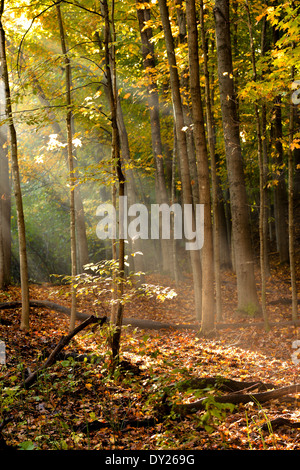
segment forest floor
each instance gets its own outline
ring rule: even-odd
[[[30,450],[156,450],[161,449],[190,450],[300,450],[300,428],[283,425],[273,429],[272,420],[281,416],[293,423],[300,423],[300,395],[294,394],[262,404],[253,402],[237,405],[232,410],[214,402],[204,410],[179,416],[174,412],[157,417],[156,411],[161,405],[168,386],[173,385],[173,392],[167,396],[167,402],[186,403],[204,396],[217,396],[216,390],[189,390],[184,392],[175,386],[183,380],[192,377],[221,377],[243,382],[256,381],[273,384],[275,388],[300,383],[299,366],[292,361],[293,341],[300,339],[300,329],[293,326],[273,327],[269,332],[255,325],[262,319],[237,316],[235,277],[232,272],[222,272],[223,323],[244,323],[245,327],[220,329],[215,337],[207,339],[199,337],[193,313],[193,294],[190,280],[187,276],[177,288],[173,282],[161,275],[147,276],[147,282],[174,288],[178,296],[163,302],[155,298],[135,298],[125,308],[125,317],[142,318],[166,322],[172,324],[181,323],[195,324],[195,330],[146,330],[125,326],[122,335],[122,358],[138,368],[118,369],[112,378],[108,372],[109,351],[106,328],[89,328],[76,335],[66,349],[79,352],[96,354],[102,359],[98,362],[79,362],[71,358],[59,361],[44,371],[28,390],[21,386],[28,367],[32,371],[40,366],[62,336],[68,334],[69,320],[67,315],[45,308],[31,308],[30,332],[26,334],[20,331],[20,309],[1,310],[0,339],[6,343],[6,365],[0,365],[0,427],[2,422],[2,435],[7,445]],[[267,308],[270,322],[291,320],[291,293],[288,267],[280,265],[274,257],[270,277],[267,283]],[[65,306],[71,305],[67,286],[31,284],[30,298],[50,301]],[[78,297],[78,311],[103,316],[103,310],[95,304],[95,295]],[[0,303],[21,299],[19,286],[12,286],[0,293]]]

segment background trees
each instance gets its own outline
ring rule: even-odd
[[[111,170],[119,168],[125,176],[124,192],[132,201],[150,205],[155,202],[175,202],[193,204],[204,203],[206,219],[203,250],[187,253],[182,240],[174,240],[170,243],[139,239],[124,245],[124,257],[128,256],[129,269],[140,270],[137,261],[143,259],[143,271],[164,271],[175,278],[192,273],[197,318],[202,321],[203,331],[212,329],[215,321],[214,284],[217,290],[218,319],[222,316],[218,267],[230,260],[237,279],[238,309],[251,313],[260,310],[256,281],[256,258],[263,249],[263,274],[269,274],[268,259],[271,253],[278,252],[279,262],[289,262],[295,243],[292,224],[297,212],[296,200],[299,177],[299,108],[295,105],[291,108],[292,83],[299,79],[299,5],[295,2],[265,5],[255,2],[245,8],[246,3],[221,0],[203,2],[203,8],[192,2],[169,1],[107,2],[108,11],[113,12],[114,34],[108,39],[101,2],[23,2],[15,0],[3,6],[2,23],[6,33],[6,47],[8,51],[8,76],[10,86],[12,113],[7,116],[15,122],[26,228],[29,278],[42,281],[51,279],[51,274],[71,274],[71,255],[69,229],[70,191],[74,199],[77,241],[76,260],[77,272],[81,272],[83,264],[113,257],[111,241],[96,238],[96,209],[100,202],[111,202],[111,188],[121,174]],[[1,116],[1,126],[0,225],[0,286],[9,281],[10,223],[12,228],[12,250],[11,275],[18,280],[20,270],[15,218],[17,199],[13,198],[10,221],[9,172],[5,153],[8,149],[11,164],[14,160],[12,133],[6,144],[6,125],[10,126],[12,121]],[[57,8],[63,8],[65,33],[68,39],[66,49],[62,51],[56,14]],[[65,118],[70,102],[65,100],[69,93],[71,98],[73,126],[68,141],[65,130]],[[68,148],[74,159],[76,178],[71,188],[66,158]],[[107,68],[114,62],[114,100],[109,99]],[[64,77],[68,69],[67,56],[72,68],[72,81],[68,87]],[[120,158],[110,148],[119,134]],[[260,215],[264,236],[259,238],[257,227]],[[290,237],[286,236],[288,214],[290,223]],[[296,282],[292,281],[295,300]]]

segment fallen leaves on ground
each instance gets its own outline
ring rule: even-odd
[[[237,317],[235,310],[236,300],[234,275],[230,272],[222,272],[223,323],[245,322],[245,327],[220,329],[216,337],[209,339],[199,337],[198,331],[166,330],[142,330],[124,326],[122,337],[122,358],[128,363],[138,366],[138,370],[117,371],[114,377],[109,376],[107,367],[109,352],[105,330],[85,330],[74,338],[68,348],[73,351],[97,354],[102,359],[96,363],[79,362],[70,359],[59,361],[40,376],[38,382],[27,391],[19,387],[28,369],[34,370],[41,364],[63,335],[68,334],[69,318],[65,315],[48,309],[31,308],[30,331],[27,335],[20,330],[20,309],[1,310],[0,339],[6,343],[7,365],[1,367],[1,395],[0,420],[11,418],[2,432],[8,445],[31,449],[132,449],[140,450],[163,449],[207,449],[211,450],[232,449],[291,449],[300,449],[300,430],[284,426],[274,430],[262,426],[280,415],[294,422],[300,421],[300,408],[297,399],[274,400],[262,406],[252,402],[235,407],[233,412],[221,412],[221,420],[209,415],[210,423],[207,427],[203,411],[182,417],[170,415],[151,423],[157,404],[161,405],[165,389],[189,377],[212,377],[219,376],[240,381],[261,381],[279,387],[299,382],[299,367],[292,362],[292,342],[299,338],[298,327],[274,327],[268,332],[255,325],[258,319]],[[193,293],[189,276],[178,286],[163,276],[151,275],[146,282],[173,287],[178,294],[175,298],[161,302],[153,298],[137,298],[125,307],[125,316],[155,320],[175,325],[185,323],[197,325],[193,310]],[[290,293],[287,272],[278,271],[278,266],[268,282],[268,313],[271,321],[289,320],[291,316]],[[48,300],[67,306],[70,301],[68,286],[30,285],[30,298]],[[78,297],[78,311],[103,316],[102,308],[93,296]],[[195,391],[176,391],[167,399],[181,404],[195,399]],[[0,293],[0,302],[20,299],[20,288],[13,285]]]

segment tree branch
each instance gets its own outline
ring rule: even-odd
[[[101,327],[105,323],[107,319],[106,317],[98,318],[92,315],[83,322],[75,328],[67,335],[62,337],[43,365],[27,377],[24,382],[24,387],[27,388],[31,386],[33,382],[37,379],[39,373],[49,367],[53,365],[56,361],[57,357],[60,352],[71,340],[74,336],[89,325],[91,324],[98,323]]]

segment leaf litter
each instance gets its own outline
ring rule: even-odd
[[[163,276],[147,276],[147,282],[172,287],[177,293],[176,297],[162,302],[154,298],[136,298],[125,307],[125,316],[160,321],[174,325],[186,323],[195,326],[195,330],[144,330],[125,325],[122,335],[122,360],[133,367],[117,371],[112,378],[108,370],[109,349],[105,331],[83,331],[73,339],[69,347],[78,354],[95,354],[100,358],[99,362],[79,362],[72,357],[59,361],[40,376],[38,382],[26,391],[19,386],[28,370],[34,370],[52,350],[62,336],[68,332],[69,320],[67,316],[50,309],[32,308],[29,335],[20,331],[20,309],[1,310],[0,339],[5,342],[7,363],[1,367],[1,421],[8,420],[2,431],[6,445],[22,449],[43,450],[91,449],[100,450],[114,449],[155,450],[159,449],[212,450],[300,450],[300,432],[298,428],[283,425],[273,429],[271,422],[280,417],[295,423],[300,421],[300,397],[296,394],[262,404],[251,402],[235,406],[233,410],[211,409],[181,416],[171,413],[157,416],[156,411],[165,401],[175,403],[191,403],[204,395],[215,396],[216,390],[181,390],[177,385],[183,381],[192,378],[222,377],[242,382],[254,381],[273,384],[275,388],[299,383],[299,366],[292,359],[292,343],[299,338],[298,328],[292,326],[271,328],[268,332],[255,325],[260,319],[238,316],[235,310],[236,295],[234,274],[223,271],[222,293],[223,311],[222,323],[230,325],[218,330],[214,338],[203,338],[198,333],[199,328],[194,318],[192,282],[187,276],[178,288],[173,281]],[[291,316],[290,294],[288,276],[282,267],[277,266],[268,283],[268,312],[271,322],[289,320]],[[68,287],[62,286],[32,284],[30,288],[30,298],[47,299],[65,306],[69,304]],[[102,307],[94,303],[94,296],[78,297],[78,310],[93,315],[103,315]],[[0,302],[18,300],[20,295],[19,287],[11,286],[0,294]],[[172,395],[165,395],[170,386],[174,388]],[[238,328],[232,327],[236,322],[246,325]]]

